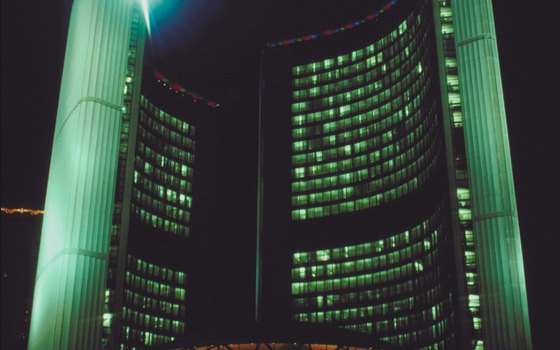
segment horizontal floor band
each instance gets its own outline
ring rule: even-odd
[[[36,281],[38,281],[45,270],[55,261],[61,257],[65,255],[78,255],[91,258],[102,260],[107,260],[109,255],[88,250],[75,248],[66,248],[61,251],[57,254],[48,262],[38,272],[36,276]]]
[[[61,126],[58,130],[54,138],[54,143],[63,129],[66,123],[74,112],[79,106],[81,104],[87,102],[92,102],[118,111],[122,111],[122,106],[117,105],[97,97],[91,96],[87,96],[80,98],[65,118]]]
[[[482,40],[495,40],[495,37],[488,33],[483,34],[477,35],[467,39],[462,40],[457,43],[457,47],[460,47],[468,44],[471,43]]]

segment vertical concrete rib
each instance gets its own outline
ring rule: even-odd
[[[133,0],[74,0],[70,22],[51,160],[33,304],[29,349],[100,349],[102,317],[102,305],[106,276],[112,207],[116,181],[116,171],[128,43]]]
[[[455,0],[452,4],[456,20],[455,27],[460,86],[463,108],[467,156],[473,201],[473,220],[481,289],[481,305],[485,347],[489,349],[532,349],[522,254],[507,129],[491,0]]]

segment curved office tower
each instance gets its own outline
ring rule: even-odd
[[[164,99],[142,95],[140,99],[134,156],[129,160],[133,165],[133,175],[124,179],[125,188],[131,186],[130,197],[125,197],[129,214],[126,218],[126,248],[119,247],[119,259],[115,266],[116,275],[113,289],[107,288],[108,297],[106,307],[113,320],[109,319],[104,330],[108,344],[117,344],[122,348],[141,348],[170,342],[185,333],[186,307],[188,237],[191,229],[195,135],[192,111],[169,112],[156,106],[152,101],[157,101],[165,105]],[[143,94],[147,92],[145,87],[155,80],[145,76]],[[164,87],[154,86],[156,90]],[[169,94],[168,90],[161,93]]]
[[[263,127],[264,153],[263,164],[263,318],[287,318],[299,322],[326,323],[375,335],[392,344],[418,349],[475,349],[530,348],[530,344],[521,252],[517,225],[507,139],[493,140],[506,131],[503,110],[495,46],[482,44],[486,39],[495,40],[493,32],[469,32],[474,29],[490,30],[491,14],[485,4],[469,5],[462,1],[421,1],[378,1],[379,10],[360,21],[315,35],[272,43],[264,54]],[[482,48],[467,50],[480,39]],[[515,304],[511,313],[506,313],[505,305]],[[454,39],[464,29],[466,38]],[[481,20],[481,9],[490,20]],[[485,123],[494,125],[487,134]],[[266,271],[285,271],[283,275]]]
[[[177,91],[169,89],[168,84],[157,78],[147,69],[139,69],[138,60],[131,60],[131,75],[143,79],[129,79],[125,95],[126,110],[123,114],[123,122],[128,122],[121,129],[119,160],[111,229],[110,252],[102,315],[102,348],[132,349],[148,347],[171,342],[185,333],[187,313],[186,308],[187,299],[188,261],[190,242],[195,152],[195,125],[199,109],[197,105]],[[134,11],[135,20],[140,20],[139,12]]]
[[[192,214],[196,115],[202,110],[182,89],[171,90],[167,80],[143,69],[145,29],[138,2],[132,1],[95,1],[75,0],[72,12],[51,165],[36,283],[29,349],[134,349],[170,342],[186,332],[187,261]]]
[[[111,230],[110,253],[103,309],[102,344],[104,348],[136,349],[168,343],[186,332],[187,304],[188,258],[190,250],[190,243],[195,153],[195,125],[200,108],[182,93],[169,89],[169,84],[158,78],[148,69],[140,70],[138,60],[131,60],[131,75],[143,79],[127,79],[130,83],[125,90],[125,103],[127,107],[123,115],[126,126],[121,128],[121,139],[113,215]],[[139,12],[134,11],[135,20],[140,20]]]
[[[29,345],[29,349],[94,349],[100,346],[101,316],[109,251],[111,218],[115,188],[121,119],[132,11],[132,1],[90,0],[75,0],[72,9],[52,153],[42,234],[36,279]]]

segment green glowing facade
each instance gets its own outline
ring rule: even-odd
[[[443,284],[443,275],[452,271],[441,267],[445,252],[448,228],[443,222],[439,210],[431,217],[407,231],[373,242],[308,252],[298,252],[293,255],[292,288],[296,313],[294,319],[301,322],[341,323],[344,328],[367,333],[375,333],[389,343],[417,343],[430,339],[443,339],[450,332],[453,310],[451,297]],[[443,340],[439,346],[446,346]]]
[[[481,306],[486,342],[489,348],[532,349],[521,244],[512,170],[495,31],[491,2],[478,0],[473,3],[465,1],[452,1],[452,8],[455,14],[456,46],[464,112],[465,144],[472,190],[473,224],[480,274]]]
[[[376,336],[393,345],[419,349],[531,349],[531,344],[521,248],[491,5],[489,0],[401,0],[371,23],[314,41],[267,49],[262,56],[261,106],[258,228],[257,315],[258,319],[318,323]],[[31,322],[29,349],[133,349],[151,347],[175,341],[187,331],[189,267],[185,257],[191,249],[196,192],[194,182],[199,107],[160,87],[143,69],[145,26],[139,1],[74,0],[54,140]]]
[[[76,0],[73,4],[53,149],[39,259],[33,305],[29,349],[133,349],[171,342],[186,332],[187,264],[185,259],[176,258],[188,255],[193,195],[196,108],[190,102],[180,101],[143,69],[144,41],[146,29],[139,2],[130,0],[120,1],[100,1]]]
[[[190,220],[192,207],[194,151],[195,143],[194,139],[195,129],[192,125],[157,108],[142,95],[138,144],[138,150],[135,163],[133,198],[133,211],[142,221],[158,229],[185,237],[190,234]],[[156,147],[162,140],[167,143],[166,147]]]
[[[116,181],[117,163],[127,56],[133,2],[104,0],[100,1],[77,0],[73,4],[54,139],[43,225],[34,297],[29,345],[29,349],[88,349],[99,348],[101,340],[101,318],[107,273],[111,221]]]
[[[397,29],[368,46],[346,54],[293,68],[292,142],[292,220],[302,220],[352,212],[377,206],[402,197],[421,186],[430,176],[441,150],[435,135],[438,123],[435,108],[435,99],[427,100],[428,92],[435,83],[429,71],[435,68],[429,65],[425,24],[418,14],[402,22]]]
[[[173,115],[151,103],[146,96],[140,95],[136,113],[131,114],[134,129],[122,129],[123,135],[129,133],[129,153],[122,159],[131,173],[122,178],[123,197],[122,208],[115,202],[115,217],[121,219],[113,224],[111,252],[115,252],[110,264],[103,315],[103,347],[139,348],[170,342],[186,333],[186,312],[187,266],[176,256],[186,256],[188,249],[193,188],[195,135],[195,127],[186,118]],[[135,135],[131,138],[132,130]]]
[[[268,265],[290,271],[291,278],[265,278],[265,297],[280,299],[272,290],[289,280],[290,317],[293,321],[332,324],[348,329],[376,335],[389,343],[417,349],[531,349],[531,342],[522,257],[493,21],[490,1],[401,1],[373,25],[313,41],[268,50],[264,116],[265,131],[263,237],[271,236]],[[272,251],[283,244],[290,256]],[[275,155],[274,162],[268,162],[266,152]],[[290,157],[277,156],[288,152]]]

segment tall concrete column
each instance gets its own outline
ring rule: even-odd
[[[131,14],[132,0],[75,0],[72,8],[51,160],[33,303],[29,349],[100,349],[102,309],[106,276],[112,208],[116,182],[118,149]]]
[[[491,0],[453,0],[452,5],[456,38],[457,53],[468,165],[472,191],[473,221],[481,291],[482,324],[486,349],[527,350],[532,349],[522,253],[506,120]]]

